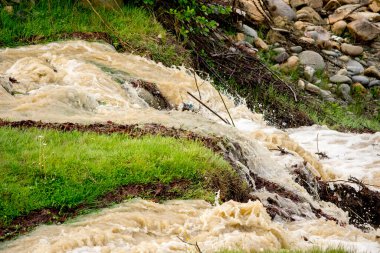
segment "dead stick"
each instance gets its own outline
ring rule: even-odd
[[[199,98],[201,101],[201,98],[202,100],[200,91],[196,77],[196,74],[194,69],[193,72],[195,83],[199,94]]]
[[[227,105],[226,105],[224,100],[219,90],[217,90],[218,93],[221,99],[228,114],[233,126],[236,127],[233,120],[228,108]]]
[[[201,101],[192,94],[189,92],[187,92],[190,96],[196,100],[210,111],[224,122],[227,124],[232,125],[225,119],[224,119],[217,113]]]

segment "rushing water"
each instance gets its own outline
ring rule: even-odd
[[[218,93],[209,82],[197,77],[196,83],[192,73],[184,68],[168,68],[138,56],[118,53],[109,45],[79,41],[64,42],[0,50],[0,115],[4,119],[15,120],[30,119],[51,122],[72,122],[87,123],[112,121],[118,123],[155,123],[187,129],[203,134],[215,134],[239,142],[248,160],[249,168],[262,177],[277,183],[296,193],[308,202],[343,222],[347,222],[347,215],[335,206],[326,203],[313,201],[310,195],[294,181],[289,171],[292,165],[308,161],[308,168],[315,174],[327,179],[346,179],[351,175],[371,184],[380,184],[380,134],[357,134],[341,133],[317,126],[289,130],[285,132],[266,125],[260,114],[253,113],[242,103],[236,104],[228,96],[222,95],[236,125],[236,129],[224,123],[190,96],[187,91],[198,97],[197,83],[200,89],[201,100],[224,118],[230,118]],[[351,226],[343,226],[316,218],[309,208],[284,201],[283,206],[293,210],[293,217],[297,222],[285,222],[279,219],[272,222],[260,202],[239,203],[230,201],[219,206],[213,206],[203,201],[172,201],[161,205],[140,200],[136,200],[84,217],[70,225],[43,226],[27,236],[1,246],[7,252],[180,252],[197,250],[190,243],[197,242],[204,253],[226,248],[237,248],[250,249],[303,248],[318,245],[323,247],[339,245],[361,251],[380,252],[379,238],[380,230],[371,230],[366,234]],[[142,88],[135,88],[132,84],[136,79],[154,83],[162,95],[172,105],[173,110],[158,110],[152,95]],[[290,155],[280,155],[279,151],[274,150],[278,145],[290,151]],[[330,158],[321,160],[314,154],[318,151],[326,153]],[[259,195],[265,198],[269,193],[263,190]],[[182,111],[182,107],[192,107],[192,111]]]

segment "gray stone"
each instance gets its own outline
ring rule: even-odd
[[[347,83],[351,84],[352,82],[352,81],[348,76],[340,75],[335,75],[331,77],[330,76],[330,81],[334,83]]]
[[[341,69],[336,73],[338,75],[342,75],[347,76],[348,74],[348,73],[347,69]]]
[[[342,62],[347,62],[351,59],[349,58],[351,57],[344,55],[340,57],[339,56],[339,60],[344,61]]]
[[[362,84],[366,86],[367,85],[368,85],[370,81],[368,77],[360,75],[356,75],[358,76],[354,76],[353,75],[352,80],[354,83],[357,82]]]
[[[352,44],[343,43],[341,46],[341,50],[342,52],[351,56],[357,56],[362,54],[363,52],[363,47],[359,46],[351,45]]]
[[[316,70],[322,70],[324,69],[326,65],[321,55],[313,51],[304,51],[299,54],[299,57],[301,65],[310,66],[314,68]]]
[[[335,102],[336,100],[333,96],[331,92],[326,90],[321,89],[320,92],[321,97],[325,100],[331,102]]]
[[[308,91],[312,93],[317,94],[319,95],[321,91],[321,89],[317,86],[311,83],[306,83],[305,88]]]
[[[286,52],[286,49],[282,47],[277,47],[279,48],[274,48],[273,51],[278,54],[285,52]]]
[[[369,88],[377,86],[380,86],[380,80],[374,80],[370,82],[368,86]]]
[[[304,76],[307,81],[311,82],[313,80],[314,72],[315,74],[315,69],[310,66],[306,66],[304,70]]]
[[[244,24],[242,26],[242,30],[246,35],[256,39],[258,36],[257,32],[252,28]]]
[[[329,56],[335,57],[339,57],[341,55],[338,53],[333,51],[327,50],[322,50],[323,53]]]
[[[293,46],[290,48],[291,52],[296,53],[297,53],[297,54],[302,52],[302,50],[303,50],[301,46]]]
[[[351,96],[350,95],[350,90],[351,90],[349,85],[344,83],[339,85],[338,90],[339,92],[342,96],[347,102],[351,102],[352,100]]]
[[[364,72],[364,67],[358,62],[354,60],[351,60],[347,62],[347,70],[352,73],[351,74],[355,75],[360,74]]]
[[[274,61],[276,61],[278,63],[282,63],[286,61],[289,57],[289,54],[287,52],[283,52],[275,56],[274,57]]]

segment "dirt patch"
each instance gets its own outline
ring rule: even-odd
[[[333,203],[343,210],[348,212],[350,218],[349,222],[354,225],[360,228],[365,228],[368,224],[376,228],[380,228],[380,192],[369,189],[368,187],[359,181],[353,178],[350,179],[346,182],[325,182],[320,180],[304,170],[300,169],[296,169],[294,173],[296,177],[295,181],[302,186],[312,195],[317,199]]]
[[[41,224],[59,224],[64,222],[68,219],[76,217],[86,211],[107,207],[115,203],[119,203],[128,198],[141,197],[155,201],[173,199],[177,198],[190,187],[191,182],[182,180],[183,181],[176,181],[166,185],[160,183],[152,184],[139,184],[122,186],[113,191],[102,196],[94,203],[90,203],[82,204],[73,208],[65,208],[61,209],[51,208],[47,208],[31,212],[25,216],[21,216],[15,219],[8,225],[4,226],[0,226],[0,241],[4,241],[28,232],[35,227]]]

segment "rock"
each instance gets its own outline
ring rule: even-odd
[[[0,75],[0,86],[2,86],[5,90],[6,91],[10,94],[13,95],[14,93],[12,82],[8,79],[4,77],[1,77]]]
[[[380,80],[374,80],[370,82],[368,86],[370,88],[377,86],[379,86],[380,88]]]
[[[354,60],[349,60],[346,67],[348,71],[349,72],[353,75],[355,75],[363,73],[364,69],[364,67],[358,62]]]
[[[362,1],[360,0],[340,0],[338,1],[342,4],[340,5],[347,5],[358,4]]]
[[[311,23],[301,21],[297,21],[294,23],[294,27],[297,31],[298,30],[302,31],[306,29],[305,28],[311,25],[314,25]]]
[[[373,0],[369,6],[369,7],[372,11],[376,13],[380,12],[380,0]]]
[[[340,57],[339,56],[339,60],[344,61],[342,62],[347,62],[351,59],[349,58],[351,57],[344,55]]]
[[[244,11],[249,18],[260,23],[264,21],[265,19],[263,15],[260,13],[263,13],[263,10],[260,10],[256,7],[258,7],[257,3],[251,0],[239,0],[238,3],[241,10],[240,11],[240,12]]]
[[[356,75],[358,76],[353,76],[352,79],[353,82],[357,83],[361,83],[361,84],[366,86],[367,85],[368,85],[370,81],[368,77],[361,75]]]
[[[306,66],[310,66],[314,68],[316,70],[322,70],[324,69],[326,65],[321,55],[313,51],[304,51],[299,54],[300,64]]]
[[[318,13],[312,8],[310,7],[305,7],[298,11],[297,12],[297,20],[308,22],[315,24],[320,25],[325,23]]]
[[[245,39],[245,34],[243,33],[237,33],[236,36],[236,41],[244,41]]]
[[[244,34],[251,37],[255,39],[258,38],[257,32],[252,28],[244,24],[243,24],[241,28]]]
[[[337,22],[332,25],[331,31],[335,34],[339,36],[340,35],[343,33],[347,26],[347,23],[345,21],[341,20]]]
[[[324,41],[328,41],[330,38],[330,34],[327,30],[320,26],[310,26],[305,29],[308,30],[304,33],[305,35],[306,36],[312,38],[317,41],[320,40]]]
[[[368,68],[364,70],[364,75],[371,77],[376,77],[374,78],[380,79],[380,72],[375,66],[372,66],[368,67]]]
[[[303,42],[310,44],[314,44],[315,42],[315,40],[311,38],[305,37],[300,37],[299,39]]]
[[[286,49],[282,47],[277,47],[279,48],[274,48],[273,50],[276,54],[280,54],[281,53],[286,52]]]
[[[364,19],[372,22],[376,22],[380,21],[380,14],[378,13],[368,12],[369,11],[365,12],[355,12],[351,14],[346,18],[352,20],[357,20]]]
[[[280,69],[284,72],[288,72],[293,71],[297,69],[299,65],[299,58],[296,56],[290,56],[285,63],[281,64]]]
[[[360,8],[360,5],[358,4],[347,4],[349,5],[344,5],[336,9],[333,14],[329,15],[328,20],[329,24],[333,24],[347,17],[353,11],[358,8]]]
[[[341,54],[342,53],[338,53],[334,51],[326,50],[322,50],[323,53],[329,56],[335,57],[339,57]]]
[[[94,7],[98,7],[113,10],[118,10],[124,5],[123,0],[92,0],[91,3]],[[88,1],[86,0],[82,0],[82,4],[83,2],[84,6],[91,7],[88,3]]]
[[[283,35],[278,32],[273,30],[272,28],[267,34],[266,41],[271,44],[275,44],[273,43],[279,42],[286,41],[286,39]]]
[[[307,81],[311,82],[313,79],[315,71],[315,69],[310,66],[306,66],[304,70],[304,76]]]
[[[360,19],[362,20],[356,20],[348,24],[347,27],[349,31],[355,38],[360,39],[358,40],[369,41],[375,39],[380,33],[380,28],[375,25],[364,19]]]
[[[303,51],[301,50],[303,50],[301,46],[293,46],[291,47],[290,48],[291,52],[295,53],[299,53]]]
[[[351,84],[352,82],[352,81],[348,76],[340,75],[335,75],[331,77],[330,78],[329,80],[333,83],[338,83],[336,84],[343,83],[347,83]]]
[[[330,0],[323,8],[324,11],[327,12],[334,10],[341,6],[342,5],[338,2],[340,1],[334,0]]]
[[[335,74],[340,75],[348,76],[346,75],[348,75],[348,71],[345,69],[341,69]]]
[[[292,8],[282,0],[269,0],[268,2],[270,13],[271,13],[273,17],[282,16],[280,17],[285,17],[290,21],[292,21],[296,19],[296,14]]]
[[[341,46],[341,51],[346,54],[352,56],[357,56],[362,54],[363,52],[363,47],[359,46],[355,46],[350,44],[344,43]]]
[[[367,90],[366,89],[361,83],[357,82],[357,83],[352,84],[351,89],[353,94],[357,96],[360,95],[358,96],[362,96],[366,94],[367,94]]]
[[[298,87],[302,90],[306,89],[305,88],[305,82],[303,80],[299,79],[298,82]]]
[[[305,87],[305,91],[306,90],[312,93],[317,94],[319,95],[321,90],[318,86],[315,85],[310,83],[306,83]]]
[[[323,99],[330,102],[335,102],[336,100],[333,96],[331,92],[326,90],[320,89],[320,94]]]
[[[14,11],[13,6],[9,5],[10,6],[5,6],[4,9],[4,11],[11,15],[15,12]]]
[[[260,38],[259,37],[255,39],[254,42],[255,46],[259,49],[266,51],[267,51],[269,50],[269,46]]]
[[[289,57],[289,54],[287,52],[284,52],[280,53],[278,55],[274,56],[273,60],[277,62],[278,63],[282,63],[286,61]]]
[[[350,95],[351,88],[350,87],[348,84],[342,83],[344,84],[340,84],[338,88],[338,91],[347,102],[351,102],[352,100],[351,96]]]
[[[323,5],[323,1],[321,0],[290,0],[290,4],[294,9],[298,9],[305,6],[308,6],[312,8],[317,10],[321,9]]]

